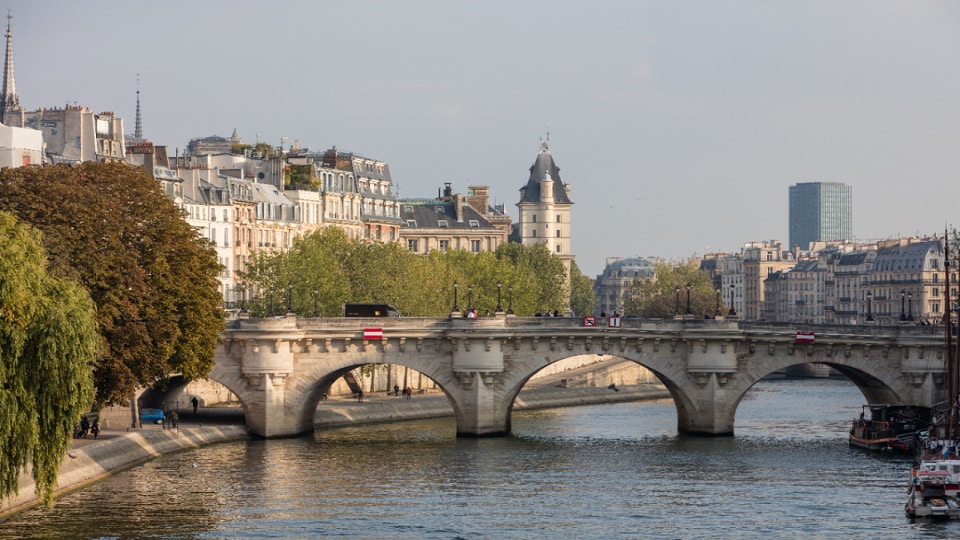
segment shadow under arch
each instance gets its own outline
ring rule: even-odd
[[[188,380],[180,374],[173,374],[145,391],[138,400],[141,407],[147,407],[162,408],[166,411],[175,410],[181,415],[186,411],[193,411],[190,401],[193,396],[185,391],[190,384],[196,382],[211,382],[224,387],[233,395],[237,397],[237,401],[245,417],[248,413],[249,403],[238,392],[238,388],[233,388],[223,381],[215,379],[212,374],[203,379]]]

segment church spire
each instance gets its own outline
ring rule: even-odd
[[[13,17],[8,9],[8,24],[6,36],[6,54],[2,93],[0,93],[0,121],[2,121],[4,114],[7,112],[19,109],[19,98],[16,92],[14,74],[13,52],[11,26],[10,20]]]
[[[138,72],[137,77],[136,106],[135,124],[134,137],[139,140],[143,140],[142,125],[141,115],[140,94],[140,75]]]

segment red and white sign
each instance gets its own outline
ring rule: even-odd
[[[363,328],[363,338],[366,340],[381,340],[383,337],[383,333],[382,328]]]
[[[608,317],[607,326],[610,328],[621,328],[622,322],[622,318],[618,316],[612,316]]]
[[[583,318],[583,326],[586,327],[596,327],[596,317],[592,316],[586,316],[584,317]]]
[[[814,343],[815,339],[815,332],[798,331],[796,335],[796,343]]]

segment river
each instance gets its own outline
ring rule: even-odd
[[[452,418],[322,430],[305,438],[225,443],[162,457],[59,499],[53,510],[38,508],[18,514],[0,525],[0,538],[144,538],[183,539],[308,538],[539,538],[556,533],[566,537],[681,538],[960,538],[960,523],[910,523],[903,514],[910,461],[879,456],[847,447],[848,423],[859,413],[863,398],[855,386],[841,379],[760,381],[748,394],[737,410],[734,438],[680,437],[676,432],[676,410],[669,400],[574,407],[514,413],[512,436],[488,439],[457,439]]]

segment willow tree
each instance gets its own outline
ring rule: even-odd
[[[0,499],[18,494],[19,476],[31,463],[37,496],[49,505],[57,485],[57,473],[79,415],[90,406],[93,396],[93,367],[99,343],[94,305],[86,291],[76,283],[51,276],[47,271],[47,260],[38,231],[17,223],[11,214],[0,211]]]
[[[97,322],[103,343],[94,374],[98,402],[117,403],[126,401],[136,388],[149,386],[175,372],[189,379],[205,377],[214,364],[213,354],[224,325],[218,279],[220,268],[214,248],[181,218],[181,212],[143,169],[117,163],[84,163],[76,166],[62,165],[0,170],[0,209],[12,212],[21,221],[41,230],[52,273],[84,285],[97,307]]]

